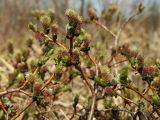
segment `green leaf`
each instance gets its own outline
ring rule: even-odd
[[[123,68],[119,73],[119,80],[122,85],[126,87],[128,86],[128,80],[127,82],[128,72],[128,68]]]
[[[160,68],[160,59],[157,59],[156,61],[156,65],[159,70]]]
[[[4,113],[1,109],[0,112],[0,118],[1,120],[4,115]]]
[[[32,24],[34,23],[30,22],[29,21],[28,28],[34,32],[38,32],[37,31],[38,27],[37,29],[37,24]]]
[[[156,96],[153,96],[152,99],[154,104],[158,107],[160,107],[160,98]]]
[[[103,87],[107,86],[108,82],[107,80],[104,80],[97,76],[95,76],[94,79],[97,84]]]
[[[139,111],[143,112],[145,106],[144,102],[140,102],[138,107],[139,109]]]

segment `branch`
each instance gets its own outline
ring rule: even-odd
[[[85,81],[90,90],[92,94],[93,99],[92,97],[92,103],[90,112],[88,120],[92,120],[94,112],[96,101],[96,95],[94,89],[90,83],[90,82],[87,78],[82,69],[80,65],[76,66],[79,71],[81,72],[82,76],[82,77]]]
[[[116,37],[116,35],[110,30],[105,26],[97,20],[93,19],[93,22],[97,25],[103,29],[107,32],[108,32],[114,37]]]

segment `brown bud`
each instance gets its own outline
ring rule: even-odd
[[[41,90],[41,85],[39,83],[35,83],[33,86],[33,91],[35,94],[39,94]]]
[[[149,66],[144,66],[142,72],[144,75],[153,75],[155,72],[155,68],[151,66],[147,65]]]

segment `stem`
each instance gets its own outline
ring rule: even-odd
[[[1,97],[7,94],[15,92],[19,92],[23,93],[28,96],[30,96],[30,94],[24,91],[19,88],[15,88],[17,89],[12,89],[1,92],[0,93],[0,97]]]
[[[125,100],[136,105],[137,107],[138,105],[138,104],[131,100],[127,98],[126,98],[120,94],[116,91],[114,90],[115,95],[116,94]]]
[[[152,105],[152,102],[142,93],[138,90],[139,89],[134,87],[130,85],[127,87],[138,94],[148,102]]]
[[[18,112],[16,114],[11,120],[15,120],[17,118],[27,109],[32,105],[33,102],[34,104],[34,100],[31,98],[27,104]],[[50,82],[51,84],[52,77],[53,79],[54,74],[53,73],[49,79],[48,79],[44,85],[43,87],[42,85],[41,92]]]
[[[93,22],[97,25],[103,29],[107,32],[108,32],[114,37],[116,37],[116,35],[110,30],[105,26],[97,20],[94,19]]]
[[[93,58],[89,52],[88,51],[87,55],[92,62],[95,66],[96,70],[96,74],[98,77],[98,66],[96,62]]]
[[[31,106],[34,101],[32,98],[31,98],[27,104],[25,105],[23,109],[22,109],[18,112],[16,114],[11,120],[16,120],[16,118],[18,118],[25,110]]]
[[[79,71],[81,72],[82,76],[82,77],[85,81],[90,90],[92,94],[93,99],[92,97],[92,103],[90,113],[88,119],[88,120],[92,120],[94,112],[96,101],[96,95],[94,89],[90,83],[90,82],[87,78],[82,69],[80,65],[76,66]]]
[[[73,38],[71,38],[70,41],[70,45],[69,52],[71,57],[72,57],[73,51]]]
[[[119,38],[122,31],[130,20],[131,20],[140,13],[136,12],[134,13],[132,14],[134,15],[132,15],[121,25],[119,30],[116,36],[115,37],[115,48],[117,48],[119,42]]]

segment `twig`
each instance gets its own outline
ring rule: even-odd
[[[93,99],[92,97],[92,103],[90,113],[88,119],[88,120],[92,120],[92,119],[94,112],[96,101],[96,95],[94,89],[90,83],[90,82],[87,78],[82,69],[80,65],[76,66],[77,68],[81,73],[82,77],[85,81],[90,90],[92,94]]]
[[[1,57],[0,56],[0,61],[11,71],[13,72],[14,70],[13,66],[12,66],[5,60]]]
[[[136,16],[139,14],[136,10],[135,14],[134,12],[133,15],[132,15],[121,25],[119,30],[116,36],[115,37],[115,48],[117,48],[119,42],[119,38],[122,31],[130,20],[131,20]]]
[[[10,93],[16,92],[20,92],[26,94],[24,95],[30,96],[30,94],[24,91],[19,88],[15,88],[17,89],[12,89],[1,92],[0,93],[0,97]]]
[[[132,117],[134,113],[124,109],[116,109],[116,110],[112,108],[107,109],[101,110],[105,112],[114,110],[117,111],[121,111],[126,112],[130,114],[131,114]]]
[[[102,24],[97,20],[93,19],[93,22],[97,25],[102,28],[107,32],[108,32],[114,37],[116,37],[116,35],[110,30],[105,26]]]
[[[137,107],[138,105],[138,104],[131,100],[127,98],[126,98],[120,94],[116,91],[114,89],[115,94],[116,94],[125,100],[136,105]]]
[[[11,120],[14,120],[20,116],[25,110],[29,108],[32,104],[33,103],[35,102],[32,97],[25,106],[18,112],[16,114]],[[54,75],[53,73],[51,76],[44,85],[43,87],[42,85],[41,91],[50,83]]]

